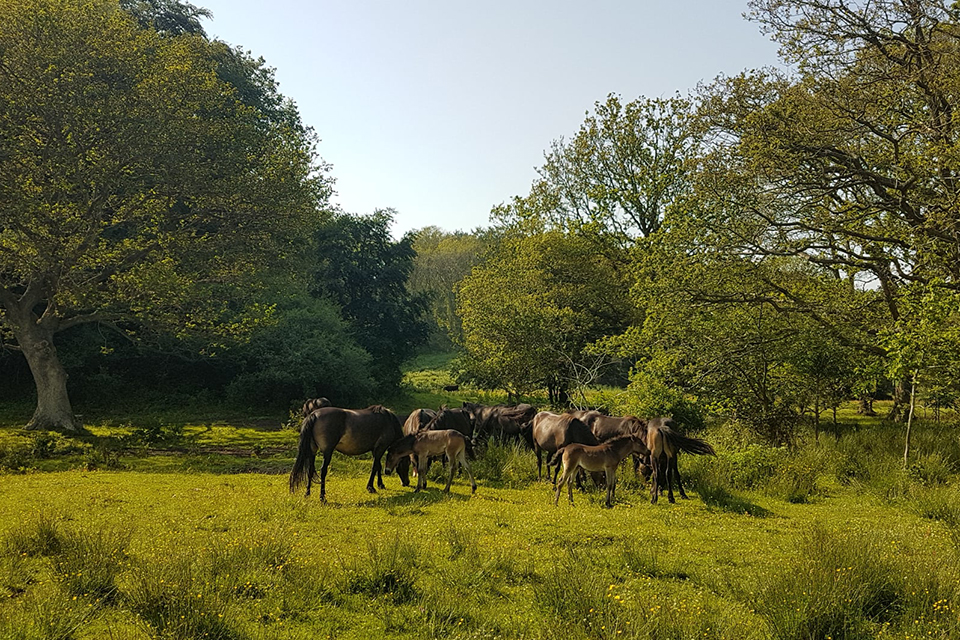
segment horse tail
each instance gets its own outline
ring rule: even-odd
[[[310,463],[311,459],[315,459],[315,453],[313,449],[313,429],[316,418],[313,414],[303,420],[301,427],[300,437],[297,455],[294,466],[289,478],[289,487],[291,492],[295,492],[298,488],[308,480],[311,473]]]
[[[665,434],[671,444],[680,450],[697,455],[711,455],[716,456],[714,448],[708,443],[701,439],[684,436],[672,430]]]

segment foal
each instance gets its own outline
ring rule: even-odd
[[[573,489],[572,482],[579,467],[592,472],[604,471],[606,478],[606,507],[611,509],[614,497],[616,481],[616,470],[622,460],[632,454],[646,455],[650,451],[641,439],[633,435],[623,435],[598,445],[570,444],[557,452],[562,456],[563,472],[557,486],[555,497],[555,506],[557,505],[563,485],[567,485],[571,504],[573,504]]]
[[[453,429],[445,430],[427,430],[405,436],[393,444],[387,451],[386,472],[390,473],[404,457],[412,454],[416,456],[418,467],[418,480],[415,492],[426,488],[428,463],[430,456],[446,455],[449,467],[449,475],[444,492],[449,492],[459,462],[471,480],[471,493],[475,493],[477,485],[467,462],[465,453],[469,443],[464,435]]]

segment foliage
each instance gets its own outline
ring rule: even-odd
[[[469,274],[491,241],[478,232],[469,233],[461,232],[448,233],[432,226],[417,230],[412,247],[416,253],[413,270],[410,274],[409,287],[412,293],[426,295],[430,312],[439,329],[456,345],[463,342],[463,331],[456,307],[456,290],[460,281]]]
[[[515,394],[527,393],[538,388],[549,387],[554,402],[561,402],[577,380],[579,371],[596,358],[585,351],[590,342],[625,327],[631,312],[622,282],[613,263],[594,251],[590,243],[576,236],[553,230],[542,234],[504,240],[496,252],[480,265],[461,283],[458,295],[458,307],[462,320],[469,375],[484,385],[504,389]]]
[[[328,182],[315,163],[312,138],[282,123],[269,121],[239,100],[235,88],[219,79],[213,67],[213,46],[200,35],[163,36],[152,29],[140,29],[119,6],[106,0],[91,3],[18,0],[0,8],[0,39],[4,76],[0,136],[4,161],[0,178],[0,298],[4,328],[10,329],[37,379],[39,397],[33,426],[75,428],[66,394],[65,377],[53,347],[53,335],[78,324],[136,319],[138,324],[122,325],[136,336],[147,327],[168,326],[180,337],[201,330],[221,337],[241,334],[270,311],[258,302],[259,282],[268,271],[298,255],[298,244],[329,192]]]
[[[309,290],[314,297],[327,298],[340,306],[342,315],[350,324],[355,341],[373,357],[371,375],[384,390],[399,386],[401,364],[413,355],[417,347],[426,341],[427,325],[423,317],[426,307],[424,295],[411,293],[408,287],[408,280],[414,265],[413,236],[407,235],[399,241],[392,241],[389,229],[395,213],[391,210],[380,210],[369,216],[337,215],[319,227],[314,234],[317,256],[317,262]]]
[[[373,394],[374,382],[371,376],[371,355],[357,344],[350,326],[341,318],[337,308],[329,301],[303,297],[279,308],[276,322],[257,330],[249,342],[231,353],[229,358],[240,365],[227,388],[229,397],[238,405],[269,407],[285,407],[293,400],[314,397],[336,398],[339,406],[349,406],[353,403],[362,403]]]

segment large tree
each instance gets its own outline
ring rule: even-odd
[[[505,239],[492,255],[460,283],[458,294],[458,310],[462,319],[467,373],[482,384],[504,389],[513,395],[528,393],[537,389],[547,388],[554,404],[567,402],[567,393],[577,386],[584,370],[596,363],[596,356],[586,351],[589,344],[605,336],[622,331],[635,319],[629,302],[628,287],[611,261],[596,250],[592,242],[576,235],[555,230],[539,234]]]
[[[0,322],[23,352],[37,385],[38,403],[30,428],[79,428],[70,406],[65,373],[54,345],[55,334],[82,323],[137,319],[142,327],[165,322],[183,332],[198,329],[238,331],[251,315],[264,314],[254,303],[259,274],[282,256],[295,255],[329,188],[316,166],[310,136],[244,102],[236,87],[218,77],[218,45],[197,34],[162,35],[152,28],[143,28],[113,0],[16,0],[0,3]]]

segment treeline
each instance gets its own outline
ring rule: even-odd
[[[588,403],[584,390],[605,383],[615,389],[589,398],[619,413],[672,414],[694,423],[710,412],[734,416],[773,441],[789,440],[800,421],[828,419],[842,401],[858,397],[867,413],[879,393],[894,398],[893,418],[904,419],[919,401],[936,410],[956,405],[960,392],[960,138],[955,113],[960,94],[960,11],[948,2],[813,0],[754,0],[749,17],[781,44],[786,70],[755,70],[705,83],[687,97],[627,100],[613,94],[597,104],[576,133],[552,144],[530,192],[493,208],[491,229],[450,233],[431,227],[392,241],[390,210],[363,217],[336,211],[328,204],[333,181],[293,103],[281,95],[265,62],[205,36],[198,20],[205,12],[174,0],[84,3],[18,0],[3,5],[0,26],[4,99],[0,108],[0,294],[5,350],[0,357],[1,395],[16,396],[35,383],[40,392],[33,426],[73,427],[66,382],[79,399],[111,389],[136,394],[145,384],[195,395],[202,389],[253,404],[282,404],[307,395],[330,395],[345,403],[362,402],[398,385],[401,364],[426,342],[460,348],[457,374],[462,381],[519,395],[546,393],[553,405]]]

